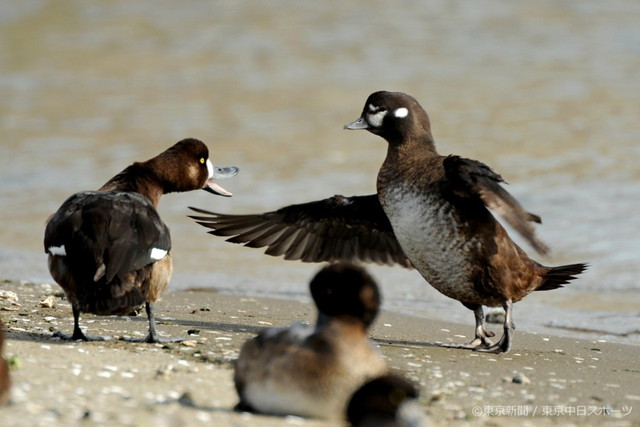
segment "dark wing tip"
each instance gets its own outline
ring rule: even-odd
[[[527,213],[527,220],[530,222],[534,222],[539,224],[543,224],[542,223],[541,217],[535,214],[531,213]]]
[[[331,262],[341,260],[360,261],[391,265],[396,263],[408,268],[413,268],[397,241],[390,224],[380,205],[376,195],[347,197],[337,196],[318,201],[287,206],[272,212],[247,215],[230,215],[211,212],[198,208],[190,207],[194,212],[206,215],[193,215],[189,216],[202,226],[210,229],[209,234],[226,237],[229,242],[257,248],[266,247],[265,253],[272,256],[282,256],[288,260],[300,260],[304,262]]]

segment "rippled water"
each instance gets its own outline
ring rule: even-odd
[[[381,89],[405,91],[415,96],[430,113],[439,150],[483,160],[511,182],[509,189],[528,209],[544,217],[539,232],[554,250],[551,257],[539,260],[547,264],[590,261],[589,272],[562,290],[532,295],[514,307],[518,329],[586,336],[640,343],[640,214],[640,26],[640,3],[627,1],[533,2],[480,1],[472,4],[447,0],[319,2],[99,1],[95,2],[24,0],[0,5],[0,277],[50,281],[41,245],[45,219],[73,192],[97,187],[134,160],[146,160],[187,135],[203,139],[213,150],[213,163],[240,166],[241,174],[224,186],[236,194],[229,200],[200,192],[165,196],[160,211],[172,230],[175,265],[173,288],[212,287],[226,291],[307,299],[307,282],[318,266],[265,257],[260,251],[234,246],[212,237],[186,217],[188,205],[235,213],[257,212],[338,194],[366,194],[374,191],[375,176],[385,153],[385,142],[371,134],[342,131],[343,124],[357,117],[368,94]],[[386,307],[426,316],[460,321],[472,325],[472,313],[428,287],[417,273],[396,268],[370,267],[383,287]]]

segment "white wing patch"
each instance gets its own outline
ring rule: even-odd
[[[106,270],[106,266],[103,262],[98,268],[95,273],[93,278],[94,282],[96,282],[101,279],[104,275]]]
[[[67,255],[66,250],[64,245],[63,245],[56,247],[57,246],[52,246],[47,249],[48,253],[54,256],[65,256]]]
[[[408,114],[408,109],[404,107],[400,107],[394,111],[394,116],[397,118],[403,118],[407,116]]]
[[[156,261],[160,260],[165,257],[168,252],[169,251],[157,248],[152,248],[150,254],[150,258]]]

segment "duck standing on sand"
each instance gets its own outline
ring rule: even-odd
[[[150,160],[134,163],[112,178],[97,191],[83,191],[70,196],[49,220],[45,229],[44,246],[51,275],[63,289],[72,306],[74,319],[74,330],[72,335],[56,333],[60,338],[86,341],[105,339],[86,336],[78,325],[81,312],[102,315],[125,315],[144,303],[149,321],[149,330],[144,342],[160,342],[155,326],[153,304],[166,289],[172,274],[171,243],[169,229],[161,219],[156,209],[163,194],[201,189],[223,196],[232,196],[213,180],[233,177],[238,171],[236,167],[222,168],[214,167],[209,159],[209,151],[204,143],[195,139],[184,139]]]
[[[530,222],[541,222],[538,216],[527,212],[502,186],[503,179],[483,163],[457,156],[442,156],[437,153],[427,113],[414,98],[404,93],[380,91],[369,95],[360,118],[346,125],[346,129],[364,129],[382,137],[388,142],[387,156],[378,174],[376,195],[349,197],[337,196],[320,201],[289,206],[274,212],[254,215],[228,215],[196,210],[203,215],[194,217],[201,225],[212,229],[211,234],[231,237],[229,241],[253,247],[268,247],[266,253],[306,261],[349,259],[411,265],[438,291],[457,300],[474,312],[476,324],[474,340],[464,348],[504,354],[511,349],[512,305],[533,291],[549,290],[561,287],[586,269],[586,264],[546,267],[529,258],[512,240],[488,208],[498,213],[541,254],[548,250],[536,236]],[[483,306],[501,306],[506,311],[503,336],[495,345],[489,338],[494,334],[484,328]]]
[[[240,401],[236,407],[237,410],[279,415],[293,415],[335,419],[344,418],[348,400],[354,391],[367,380],[387,373],[387,367],[380,354],[366,335],[379,310],[380,296],[376,282],[362,268],[346,263],[338,263],[323,268],[310,282],[310,291],[318,310],[316,326],[312,327],[297,324],[287,328],[269,328],[244,343],[236,365],[234,379]]]

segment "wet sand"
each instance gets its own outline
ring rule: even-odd
[[[242,342],[264,327],[315,319],[314,304],[277,299],[245,297],[209,291],[176,291],[166,294],[157,306],[160,334],[188,338],[184,343],[151,345],[116,341],[83,343],[61,341],[51,336],[53,331],[71,332],[73,323],[70,307],[55,285],[6,281],[0,284],[0,315],[9,333],[5,356],[13,359],[18,366],[13,372],[12,404],[0,410],[3,426],[115,425],[166,426],[214,425],[219,426],[259,426],[284,425],[327,426],[336,424],[320,420],[260,416],[232,412],[237,399],[232,380],[233,364]],[[505,355],[486,355],[442,346],[471,340],[472,325],[461,325],[384,311],[374,325],[372,335],[391,367],[420,384],[422,404],[430,425],[591,425],[640,426],[640,369],[638,365],[639,347],[609,343],[603,340],[582,340],[516,331],[512,353]],[[90,335],[143,336],[147,328],[147,316],[121,317],[96,317],[85,314],[81,320]]]

